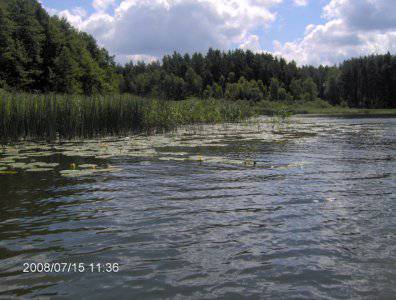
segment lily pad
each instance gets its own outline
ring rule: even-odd
[[[59,166],[59,163],[53,163],[37,162],[33,162],[35,163],[31,163],[30,165],[35,167],[48,168],[53,168]]]
[[[13,161],[17,160],[21,160],[29,158],[27,156],[19,155],[14,155],[12,156],[8,156],[4,159],[7,160],[13,160]]]
[[[78,168],[87,169],[96,169],[97,167],[97,165],[95,164],[83,164],[78,166],[80,167]]]
[[[46,157],[51,156],[57,153],[53,152],[26,152],[28,153],[23,153],[24,156],[33,157]]]
[[[76,178],[80,177],[89,176],[93,175],[97,173],[114,172],[120,171],[121,169],[110,166],[108,168],[98,169],[93,169],[73,170],[66,170],[60,171],[60,174],[64,177],[72,178]]]
[[[0,159],[0,163],[7,164],[11,163],[15,163],[15,160],[11,159]]]
[[[187,160],[185,158],[177,157],[160,157],[159,160],[164,161],[183,161]]]
[[[86,176],[91,175],[96,171],[94,170],[64,170],[59,173],[64,177],[72,178],[76,178]]]
[[[31,167],[29,164],[23,163],[11,163],[8,165],[12,168],[17,169],[27,169]]]
[[[0,175],[13,175],[19,173],[16,171],[11,171],[5,170],[7,171],[0,171]]]
[[[44,172],[53,171],[53,169],[51,168],[32,168],[30,169],[26,169],[26,172]]]

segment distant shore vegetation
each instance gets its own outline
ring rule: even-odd
[[[278,117],[288,117],[294,114],[379,114],[391,114],[396,115],[396,109],[352,109],[345,107],[331,105],[325,101],[318,99],[311,101],[285,101],[281,102],[265,100],[260,101],[216,99],[212,97],[205,99],[192,98],[177,101],[145,98],[131,95],[95,95],[91,96],[77,95],[35,94],[0,92],[0,139],[1,143],[24,139],[44,139],[49,140],[112,135],[121,136],[132,134],[146,134],[159,133],[173,130],[182,125],[193,124],[211,124],[243,121],[249,118],[261,115],[268,115]]]
[[[231,122],[241,120],[259,114],[325,113],[330,114],[373,113],[365,109],[388,109],[385,113],[393,113],[396,106],[396,56],[389,53],[350,59],[336,66],[298,66],[294,61],[290,62],[267,53],[255,53],[238,49],[226,52],[210,48],[206,53],[181,54],[176,52],[163,57],[161,61],[129,63],[119,66],[105,48],[99,47],[93,37],[74,28],[64,19],[49,15],[37,0],[0,0],[0,139],[73,137],[169,130],[183,124],[200,123]]]
[[[0,0],[0,88],[10,91],[22,91],[32,93],[46,93],[91,95],[130,94],[138,96],[170,100],[183,100],[191,97],[225,99],[233,101],[240,100],[260,101],[264,100],[281,102],[300,101],[314,101],[322,99],[332,105],[338,105],[356,108],[396,108],[396,56],[390,54],[376,55],[350,59],[336,66],[297,66],[294,60],[290,62],[267,53],[255,53],[238,49],[225,52],[211,48],[205,53],[182,54],[177,52],[163,57],[161,61],[146,63],[142,62],[117,65],[106,49],[99,47],[93,37],[75,29],[64,19],[49,15],[37,0]]]

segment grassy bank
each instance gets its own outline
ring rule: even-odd
[[[85,97],[81,96],[37,95],[0,93],[0,139],[4,141],[27,138],[42,138],[46,139],[80,137],[89,137],[99,135],[122,135],[134,133],[149,133],[167,131],[184,124],[232,122],[244,119],[253,116],[256,112],[250,105],[243,101],[234,102],[218,100],[208,100],[164,101],[153,99],[145,99],[133,96],[125,95]]]
[[[256,108],[256,112],[261,115],[280,115],[284,114],[288,115],[303,114],[307,114],[335,116],[339,115],[352,116],[361,116],[365,115],[370,116],[370,115],[374,116],[378,115],[379,116],[396,116],[396,109],[364,109],[352,108],[340,106],[333,106],[325,101],[321,100],[305,102],[298,102],[298,101],[291,103],[282,102],[264,101],[257,103]]]
[[[332,106],[321,100],[310,102],[295,102],[291,103],[267,101],[256,102],[221,100],[212,99],[206,100],[193,99],[181,101],[163,101],[155,99],[149,99],[128,95],[98,96],[89,97],[68,95],[51,95],[11,94],[0,91],[0,141],[5,141],[21,139],[47,139],[81,137],[89,137],[103,135],[123,135],[135,133],[150,133],[168,131],[176,128],[181,125],[190,124],[229,122],[239,121],[257,115],[274,115],[283,117],[295,114],[357,115],[396,115],[396,109],[382,110],[354,109]]]

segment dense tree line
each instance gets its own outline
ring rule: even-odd
[[[28,91],[68,93],[79,93],[88,94],[118,91],[118,83],[116,77],[114,60],[106,50],[98,47],[95,40],[89,35],[75,30],[67,21],[54,17],[50,17],[36,0],[0,0],[0,87],[11,87],[15,89]]]
[[[396,107],[396,57],[390,54],[369,56],[348,60],[338,66],[310,66],[298,67],[294,61],[290,62],[267,53],[255,53],[239,49],[227,52],[211,49],[205,54],[197,53],[183,55],[177,52],[163,57],[162,61],[148,63],[140,62],[116,66],[113,59],[106,50],[98,46],[92,36],[74,29],[66,20],[49,16],[36,0],[0,0],[0,88],[4,88],[28,91],[86,94],[129,93],[138,95],[178,100],[193,96],[207,98],[224,98],[232,100],[243,99],[257,101],[264,99],[275,101],[311,101],[321,98],[333,104],[372,108],[387,107]]]
[[[178,53],[164,56],[162,62],[142,63],[130,63],[118,68],[118,73],[122,75],[121,91],[146,96],[153,96],[170,99],[183,99],[190,96],[204,97],[225,98],[233,100],[242,99],[258,101],[264,99],[275,101],[313,101],[319,98],[324,99],[335,105],[348,105],[352,107],[362,107],[375,108],[396,106],[396,57],[389,54],[370,56],[347,60],[338,66],[320,66],[316,68],[311,66],[297,67],[295,62],[287,62],[282,58],[278,58],[266,53],[256,53],[239,49],[232,51],[224,52],[210,48],[206,55],[198,53],[182,55]]]

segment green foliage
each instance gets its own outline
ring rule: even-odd
[[[162,94],[165,99],[169,99],[180,100],[184,99],[185,95],[186,88],[186,84],[183,78],[177,76],[171,73],[172,74],[169,74],[165,75],[164,79],[161,83],[161,88]]]
[[[195,53],[191,56],[174,53],[173,55],[164,57],[162,67],[158,62],[147,64],[141,63],[128,65],[120,70],[123,80],[122,86],[127,87],[121,91],[141,95],[161,95],[161,83],[164,77],[148,86],[149,90],[142,93],[133,88],[136,76],[143,73],[149,76],[159,70],[165,74],[171,74],[184,79],[186,86],[184,92],[177,95],[173,95],[173,99],[181,99],[185,97],[194,96],[207,98],[214,97],[220,97],[220,85],[225,98],[233,100],[238,99],[247,99],[256,101],[269,98],[273,101],[314,101],[318,98],[324,99],[333,104],[338,104],[346,100],[349,106],[368,107],[394,107],[396,96],[396,58],[390,55],[369,57],[348,61],[338,67],[320,67],[305,66],[300,68],[293,62],[288,63],[283,59],[279,59],[263,52],[255,54],[249,51],[238,50],[225,52],[210,49],[206,55]]]
[[[49,16],[37,0],[0,0],[0,87],[7,90],[32,92],[94,95],[98,94],[125,93],[148,97],[155,97],[171,100],[182,100],[189,97],[218,98],[225,98],[235,101],[240,99],[255,101],[269,100],[289,103],[295,101],[315,102],[319,97],[334,105],[345,103],[350,107],[371,108],[396,107],[396,56],[390,54],[362,57],[348,60],[338,66],[308,66],[298,67],[294,61],[290,62],[267,53],[255,53],[239,49],[225,52],[210,48],[206,54],[196,53],[183,55],[177,52],[163,57],[161,65],[160,61],[148,63],[129,63],[124,66],[115,65],[114,59],[106,50],[99,47],[92,36],[74,29],[66,20]]]
[[[187,93],[190,95],[200,95],[202,92],[203,83],[202,80],[201,76],[200,76],[196,73],[192,67],[189,67],[187,70],[185,77],[185,78],[187,85]]]
[[[93,136],[100,135],[123,135],[131,133],[145,132],[150,133],[174,129],[178,126],[184,124],[230,122],[241,120],[255,115],[255,109],[245,102],[235,102],[211,99],[205,100],[192,99],[181,101],[168,101],[153,99],[147,99],[129,95],[105,96],[51,95],[11,94],[0,90],[0,136],[3,141],[22,138],[39,138],[54,139],[58,137],[64,138]]]
[[[340,78],[340,72],[338,69],[334,68],[330,70],[325,83],[325,88],[324,97],[333,105],[337,105],[341,103],[341,99]]]
[[[230,83],[226,84],[225,98],[233,100],[246,100],[259,101],[263,99],[266,95],[266,88],[263,84],[261,80],[257,81],[253,80],[248,81],[242,76],[237,83]]]
[[[212,96],[217,99],[219,99],[223,98],[223,92],[222,87],[221,85],[217,83],[213,83],[212,88]]]
[[[0,0],[0,80],[9,86],[18,90],[31,91],[69,93],[83,93],[89,95],[97,93],[118,92],[117,80],[113,58],[104,49],[100,49],[92,37],[84,33],[80,33],[73,28],[64,20],[49,16],[36,0]]]
[[[300,79],[293,78],[290,84],[289,89],[291,93],[292,97],[293,95],[294,100],[300,100],[303,93],[302,84],[302,80]]]
[[[270,87],[269,86],[270,96],[271,100],[276,101],[281,100],[280,97],[280,93],[281,85],[280,81],[276,78],[272,77],[274,78],[271,78]]]
[[[359,107],[374,108],[385,107],[392,108],[396,107],[396,57],[389,54],[383,55],[375,55],[347,60],[339,67],[340,73],[337,79],[338,92],[341,94],[341,99],[347,102],[348,106],[353,107]]]
[[[308,77],[303,81],[302,86],[303,96],[303,100],[308,101],[313,101],[317,99],[318,97],[318,91],[317,86],[311,77]]]
[[[280,100],[284,101],[289,102],[293,100],[293,96],[289,93],[288,93],[286,89],[282,87],[281,89],[280,87],[278,94],[279,100]]]

